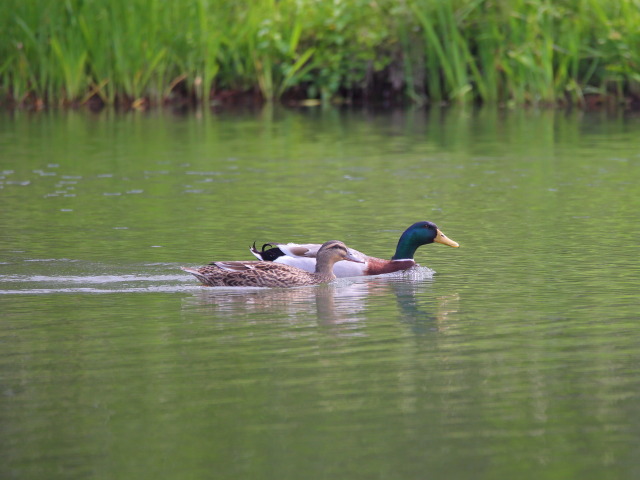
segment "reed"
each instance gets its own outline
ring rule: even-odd
[[[407,98],[417,103],[468,102],[519,104],[583,104],[589,94],[613,96],[619,100],[640,95],[640,0],[405,0],[239,0],[183,0],[172,2],[157,0],[4,0],[0,13],[0,95],[20,104],[79,104],[96,98],[106,105],[123,103],[134,107],[174,100],[207,102],[223,91],[258,91],[267,102],[284,98],[330,100]]]

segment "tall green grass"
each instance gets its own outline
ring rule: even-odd
[[[526,104],[583,103],[587,94],[608,95],[618,99],[640,94],[640,0],[240,0],[232,2],[225,0],[4,0],[0,9],[0,95],[20,104],[79,104],[99,97],[104,104],[147,105],[178,99],[205,102],[225,91],[258,91],[266,101],[288,98],[328,101],[351,98],[400,100],[406,98],[418,103],[471,102]]]

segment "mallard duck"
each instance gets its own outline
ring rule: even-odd
[[[208,286],[278,287],[289,287],[313,285],[332,281],[337,279],[332,270],[335,263],[342,260],[353,262],[363,262],[349,253],[348,247],[342,242],[333,240],[324,243],[317,251],[317,261],[313,273],[291,266],[280,263],[261,261],[242,261],[214,262],[199,268],[193,268],[181,267],[181,269],[196,276],[201,283]]]
[[[375,275],[409,269],[415,265],[414,254],[419,246],[436,242],[453,247],[459,247],[458,243],[445,236],[433,222],[422,221],[413,224],[402,234],[398,242],[395,253],[390,260],[371,257],[353,249],[348,249],[350,254],[363,261],[359,263],[349,262],[338,262],[334,267],[333,271],[337,277],[347,277],[367,275]],[[286,244],[272,243],[264,244],[261,250],[256,249],[255,242],[249,250],[259,259],[294,266],[309,272],[314,271],[319,244],[300,244],[290,243]]]

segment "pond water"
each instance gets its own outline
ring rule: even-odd
[[[296,479],[448,478],[454,479],[637,478],[640,473],[640,272],[639,253],[640,117],[621,113],[467,110],[363,111],[266,109],[255,112],[170,114],[4,113],[0,116],[0,478],[7,479],[217,478]],[[296,289],[205,288],[178,266],[250,258],[251,243],[340,240],[371,255],[390,258],[401,231],[418,220],[431,220],[462,246],[458,250],[437,244],[421,247],[415,256],[422,267],[406,274],[340,280],[336,284]]]

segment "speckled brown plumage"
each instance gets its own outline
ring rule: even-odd
[[[318,252],[315,273],[310,273],[298,268],[277,263],[260,261],[247,261],[215,262],[199,268],[192,268],[180,267],[185,271],[194,275],[203,284],[209,286],[279,287],[289,287],[314,285],[331,281],[336,278],[332,270],[335,263],[341,260],[360,262],[362,261],[351,256],[343,242],[335,241],[330,241],[324,243]]]

